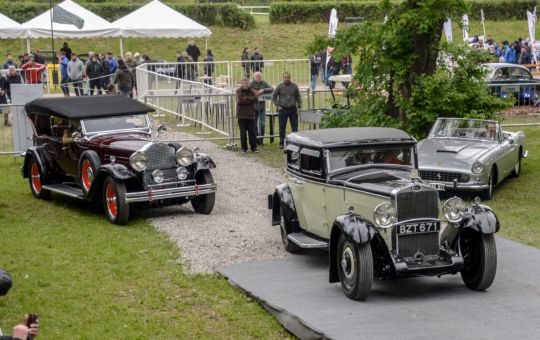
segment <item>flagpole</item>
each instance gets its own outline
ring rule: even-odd
[[[485,18],[484,13],[482,8],[481,10],[481,18],[483,29],[483,34],[484,40],[483,38],[483,43],[485,43],[487,39],[486,35],[485,24]]]
[[[52,52],[52,56],[53,70],[51,74],[52,78],[56,72],[56,57],[54,45],[54,40],[53,19],[53,0],[49,0],[50,13],[51,31],[51,38]],[[50,89],[51,83],[52,81],[53,83],[53,79],[48,79],[48,85]],[[59,78],[57,74],[58,79],[59,81]]]

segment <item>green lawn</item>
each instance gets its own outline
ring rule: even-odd
[[[159,233],[140,216],[132,219],[127,227],[113,226],[106,221],[100,207],[55,195],[51,201],[35,200],[30,193],[27,181],[21,178],[19,169],[21,161],[10,156],[2,156],[0,160],[0,262],[0,267],[10,271],[14,279],[14,286],[7,296],[0,298],[0,324],[6,333],[28,312],[36,312],[40,316],[42,339],[140,339],[207,338],[212,339],[231,338],[286,338],[290,336],[271,315],[256,303],[230,286],[225,279],[217,275],[200,275],[192,276],[184,274],[180,251],[166,236]],[[178,223],[186,222],[179,216]]]

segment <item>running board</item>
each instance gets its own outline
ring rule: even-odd
[[[84,199],[84,194],[81,189],[76,188],[67,184],[50,184],[48,185],[42,185],[42,189],[49,190],[49,191],[57,193],[74,198],[80,199]]]
[[[322,241],[314,238],[303,233],[292,233],[287,235],[287,237],[289,240],[297,245],[302,248],[307,248],[312,249],[317,248],[321,248],[323,249],[328,248],[328,242]]]

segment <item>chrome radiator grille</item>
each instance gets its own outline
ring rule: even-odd
[[[444,182],[454,182],[455,179],[458,183],[468,182],[470,178],[469,175],[459,173],[449,172],[435,171],[423,170],[419,170],[420,178],[424,180]]]
[[[398,235],[397,246],[397,252],[399,256],[404,257],[413,257],[417,252],[421,252],[424,255],[439,255],[439,232],[431,232],[429,233],[423,233],[402,235]]]
[[[176,164],[175,149],[168,145],[160,143],[153,143],[143,151],[147,157],[148,161],[147,170],[163,169],[172,168],[176,168]]]
[[[408,191],[398,192],[396,199],[397,203],[397,215],[398,221],[403,221],[420,218],[438,218],[438,209],[439,211],[438,202],[439,202],[437,190],[428,190],[412,191]]]

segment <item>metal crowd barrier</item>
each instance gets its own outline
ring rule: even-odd
[[[521,83],[505,84],[487,84],[491,92],[496,95],[504,98],[511,97],[515,97],[515,106],[537,106],[540,102],[540,83],[526,82]]]

